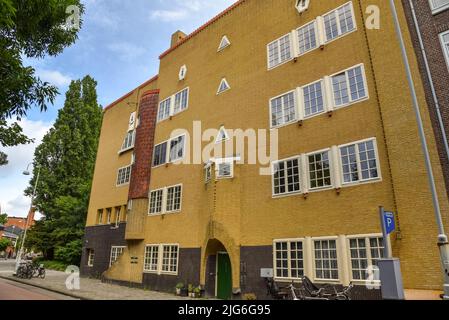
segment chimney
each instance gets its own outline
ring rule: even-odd
[[[183,32],[179,30],[172,35],[171,40],[171,48],[172,48],[182,41],[184,39],[188,36]]]

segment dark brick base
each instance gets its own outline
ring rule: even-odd
[[[118,228],[114,228],[114,226],[109,225],[89,227],[85,228],[85,235],[83,241],[83,248],[80,271],[82,276],[87,277],[100,278],[103,272],[104,272],[109,268],[111,249],[112,246],[126,246],[125,233],[126,223],[121,223]],[[87,266],[87,253],[89,249],[93,249],[95,253],[94,262],[94,266],[92,267]]]

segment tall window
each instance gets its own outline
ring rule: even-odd
[[[279,161],[273,164],[273,191],[274,195],[281,195],[300,192],[301,189],[300,184],[300,162],[299,158],[289,160]]]
[[[446,61],[449,69],[449,31],[446,32],[441,34],[440,33],[440,38],[443,50],[446,60]],[[449,0],[447,2],[449,3]],[[449,8],[449,4],[448,5]]]
[[[377,266],[377,262],[383,257],[384,247],[383,238],[379,237],[366,237],[362,238],[349,238],[349,245],[351,265],[352,275],[352,280],[368,280],[369,275],[367,271],[369,266]]]
[[[118,170],[117,181],[117,186],[120,186],[128,184],[130,181],[131,176],[131,172],[132,166],[126,166],[128,167],[121,168]]]
[[[115,210],[115,226],[118,227],[119,227],[119,225],[121,221],[121,207],[116,207]]]
[[[137,131],[133,130],[127,133],[121,149],[123,152],[123,150],[127,150],[133,148],[135,143],[135,136],[136,132]]]
[[[181,208],[181,202],[182,186],[178,185],[180,186],[176,186],[168,188],[167,189],[167,197],[166,212],[172,212],[179,211]]]
[[[209,162],[209,164],[205,165],[204,169],[204,173],[205,181],[206,184],[210,182],[212,178],[212,166]]]
[[[125,249],[125,247],[121,246],[113,246],[111,249],[110,262],[110,266],[112,266],[118,259],[123,253]]]
[[[279,39],[274,41],[268,45],[268,62],[269,68],[273,68],[287,61],[292,59],[291,44],[291,35],[287,34]]]
[[[103,224],[103,209],[99,209],[101,210],[98,210],[97,219],[97,224],[99,225]]]
[[[317,82],[302,88],[304,97],[304,113],[306,117],[312,116],[320,113],[324,112],[324,101],[323,94],[322,81],[321,80]]]
[[[164,190],[162,188],[161,190],[151,191],[150,194],[150,206],[149,213],[152,214],[157,214],[162,213],[163,207],[162,209],[163,199],[163,194]]]
[[[324,152],[309,155],[308,157],[310,189],[317,189],[324,188],[333,186],[332,185],[331,175],[330,154],[329,150]]]
[[[337,244],[336,240],[315,240],[314,243],[315,274],[315,278],[321,280],[338,280],[339,278],[338,266],[337,249]]]
[[[375,142],[375,140],[370,140],[368,141],[362,142],[355,144],[340,147],[341,160],[342,164],[343,182],[346,183],[361,182],[379,178],[378,163]]]
[[[113,209],[109,208],[107,210],[107,223],[105,224],[111,224],[112,220],[112,210]]]
[[[167,99],[161,102],[160,102],[159,106],[158,117],[158,121],[162,121],[170,117],[171,99],[172,98],[167,98]]]
[[[297,117],[295,103],[295,95],[293,91],[283,95],[279,97],[271,99],[270,105],[271,107],[271,123],[272,127],[276,127],[280,126],[296,121]]]
[[[294,279],[298,279],[304,276],[304,251],[303,242],[299,240],[295,241],[283,241],[275,242],[274,246],[275,252],[274,251],[275,262],[275,277],[278,278]]]
[[[183,135],[178,137],[171,140],[170,141],[170,162],[173,162],[181,159],[184,158],[185,142],[186,135]]]
[[[163,273],[177,273],[178,255],[178,246],[176,245],[165,245],[164,244],[163,249],[162,272]]]
[[[153,167],[154,167],[165,164],[166,163],[167,153],[167,142],[165,142],[155,146],[154,150],[153,161]]]
[[[315,21],[311,23],[298,29],[297,30],[298,41],[299,49],[299,54],[301,55],[318,47],[316,27],[316,23]]]
[[[348,70],[339,74],[332,76],[332,81],[334,100],[336,107],[340,107],[349,104],[367,97],[367,93],[366,86],[364,78],[364,74],[362,66],[358,66]]]
[[[438,13],[447,9],[449,9],[449,0],[429,0],[430,4],[433,14],[434,14]]]
[[[183,90],[175,95],[174,110],[174,114],[176,114],[187,109],[188,105],[188,96],[189,88],[187,88]]]
[[[159,245],[148,245],[150,246],[146,246],[145,250],[144,267],[144,271],[147,272],[158,272],[159,260]]]
[[[326,41],[330,41],[351,31],[355,29],[355,24],[353,10],[352,5],[352,1],[346,4],[327,14],[323,17],[324,21],[325,29]]]
[[[93,249],[88,249],[87,255],[88,259],[87,264],[89,267],[93,267],[94,265],[94,263],[95,253]]]

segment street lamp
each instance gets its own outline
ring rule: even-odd
[[[444,276],[444,299],[449,301],[449,244],[448,237],[445,231],[440,208],[431,161],[430,157],[421,115],[417,96],[407,53],[395,4],[394,0],[390,0],[390,5],[393,16],[395,28],[401,49],[403,61],[405,65],[408,83],[413,102],[413,105],[417,121],[422,148],[424,154],[427,173],[432,196],[434,211],[435,216],[439,233],[438,238],[438,244]]]
[[[41,167],[39,165],[38,167],[38,172],[33,191],[31,198],[30,210],[29,210],[27,219],[26,220],[25,230],[24,232],[22,241],[20,249],[18,254],[16,258],[16,266],[15,270],[17,274],[17,271],[20,263],[24,248],[24,244],[26,239],[27,232],[29,224],[29,220],[30,216],[29,213],[33,208],[33,204],[36,193],[37,188],[40,176],[40,171]],[[33,164],[31,162],[27,167],[25,171],[24,170],[23,175],[28,176],[30,175],[29,167]]]

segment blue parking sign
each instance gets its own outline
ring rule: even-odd
[[[384,222],[384,223],[387,235],[390,234],[395,231],[395,216],[393,212],[384,212],[384,218],[383,216]]]

